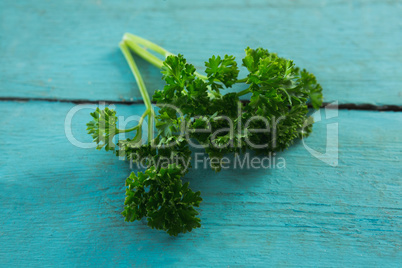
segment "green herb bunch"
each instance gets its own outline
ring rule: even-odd
[[[87,124],[87,129],[100,149],[110,150],[130,161],[137,162],[145,159],[149,167],[144,172],[132,173],[126,180],[126,196],[123,214],[127,222],[146,218],[150,227],[163,230],[175,236],[201,226],[199,214],[195,208],[199,206],[202,200],[200,193],[191,190],[188,183],[183,184],[182,179],[191,165],[191,147],[202,147],[209,156],[217,161],[211,161],[211,166],[216,172],[222,169],[222,158],[229,153],[241,153],[248,149],[264,154],[287,149],[296,139],[308,136],[312,129],[312,120],[308,115],[309,105],[317,110],[322,105],[322,90],[314,75],[295,66],[293,61],[280,57],[261,48],[254,49],[246,48],[242,66],[246,68],[248,73],[246,77],[239,79],[239,68],[234,56],[212,56],[205,64],[205,75],[199,74],[193,65],[189,64],[182,55],[175,55],[147,40],[131,34],[125,34],[120,47],[135,77],[147,109],[135,127],[122,130],[117,128],[117,119],[116,112],[107,108],[91,113],[93,120]],[[157,113],[152,104],[139,71],[132,56],[132,51],[162,70],[162,78],[166,83],[163,89],[155,92],[152,99],[158,109]],[[244,84],[244,91],[222,94],[224,90],[236,84]],[[134,137],[113,143],[113,139],[117,134],[135,132]],[[148,121],[147,140],[143,141],[143,123],[146,117]],[[166,58],[164,62],[145,49],[150,49]]]

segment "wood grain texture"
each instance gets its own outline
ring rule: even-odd
[[[139,96],[134,80],[118,48],[118,44],[124,32],[131,32],[149,39],[176,53],[181,53],[197,67],[203,69],[204,61],[213,54],[232,54],[240,58],[246,46],[262,46],[292,59],[299,65],[315,73],[324,88],[325,102],[337,100],[341,103],[361,103],[402,105],[402,36],[400,15],[402,11],[401,1],[313,1],[307,0],[289,1],[241,0],[227,1],[219,0],[197,1],[167,0],[131,1],[127,0],[115,1],[92,0],[88,1],[20,1],[2,0],[0,6],[0,97],[8,97],[105,100],[137,100]],[[161,76],[158,70],[142,61],[138,62],[150,92],[162,87]]]
[[[338,117],[318,122],[311,137],[305,141],[310,147],[323,152],[325,148],[326,124],[339,123],[339,166],[332,167],[311,156],[300,142],[277,156],[286,159],[286,169],[226,170],[219,173],[201,169],[191,171],[187,177],[193,190],[201,190],[204,200],[200,208],[202,227],[190,233],[173,238],[163,232],[149,229],[144,222],[125,223],[121,214],[124,197],[124,180],[130,171],[127,163],[119,160],[109,152],[74,147],[65,137],[64,118],[73,105],[66,103],[29,102],[25,103],[1,102],[0,107],[0,221],[0,265],[5,266],[38,266],[42,267],[67,266],[170,266],[179,267],[198,266],[213,267],[328,266],[335,267],[369,266],[398,267],[402,259],[402,186],[401,175],[402,139],[401,135],[402,113],[384,112],[340,111]],[[90,141],[90,137],[84,133],[85,124],[89,119],[89,108],[75,114],[71,128],[76,138],[81,141]],[[140,114],[145,109],[143,105],[129,106],[121,105],[116,107],[120,115]]]

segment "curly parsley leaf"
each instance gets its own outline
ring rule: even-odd
[[[239,71],[236,61],[234,56],[225,55],[223,59],[219,56],[212,56],[207,63],[205,62],[207,76],[212,89],[216,91],[224,87],[214,81],[218,81],[222,83],[227,87],[231,87],[235,83],[236,83]]]
[[[126,221],[140,220],[141,218],[146,217],[150,227],[155,229],[164,230],[170,235],[176,236],[180,233],[190,232],[193,229],[201,226],[200,219],[196,216],[200,214],[193,208],[199,206],[202,200],[200,196],[200,192],[193,192],[189,187],[189,182],[183,184],[181,179],[182,173],[180,166],[170,165],[157,171],[155,167],[148,168],[144,173],[140,172],[136,175],[132,172],[125,182],[127,187],[126,191],[125,208],[122,213],[125,217]]]
[[[116,111],[110,109],[106,107],[104,110],[96,109],[95,112],[91,113],[93,120],[87,123],[87,130],[89,135],[90,133],[94,140],[92,140],[98,144],[97,149],[102,149],[104,146],[106,151],[113,150],[115,149],[115,145],[113,142],[113,138],[118,132],[116,124],[117,122]]]

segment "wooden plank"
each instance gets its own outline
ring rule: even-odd
[[[133,78],[118,48],[118,44],[124,32],[131,32],[149,39],[176,53],[182,53],[197,67],[203,69],[204,61],[213,54],[232,54],[240,58],[246,46],[256,47],[261,46],[293,59],[299,65],[316,74],[324,88],[325,102],[337,100],[341,103],[368,103],[382,105],[389,104],[402,105],[402,65],[400,18],[402,6],[398,1],[312,1],[308,0],[292,1],[255,0],[249,1],[237,0],[228,2],[221,0],[193,2],[180,0],[166,1],[82,1],[78,3],[64,0],[56,1],[6,1],[0,2],[0,97],[42,98],[104,100],[137,100],[140,96]],[[140,60],[139,64],[150,92],[162,87],[161,76],[158,70]]]
[[[326,125],[339,123],[339,166],[332,167],[311,156],[300,142],[279,156],[286,160],[286,168],[247,170],[231,169],[217,173],[201,169],[191,171],[187,177],[193,190],[201,190],[204,200],[200,208],[203,227],[173,239],[163,232],[149,229],[145,222],[125,223],[121,214],[124,197],[124,179],[129,173],[129,166],[108,152],[77,148],[69,143],[65,135],[64,121],[67,113],[74,105],[65,103],[29,102],[25,103],[1,102],[0,107],[0,152],[0,263],[5,266],[134,266],[255,266],[263,267],[276,266],[373,266],[396,267],[402,260],[402,193],[401,167],[402,139],[401,135],[402,113],[384,112],[340,111],[339,116],[318,122],[311,137],[306,140],[306,145],[321,152],[325,151]],[[71,130],[79,141],[91,141],[84,131],[90,109],[79,111],[73,118]],[[120,115],[142,114],[143,105],[130,106],[118,105],[117,110]]]

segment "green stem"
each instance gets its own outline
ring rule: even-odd
[[[195,75],[199,78],[203,80],[208,80],[208,77],[200,74],[198,72],[194,72]]]
[[[120,44],[120,48],[129,65],[130,68],[136,80],[141,94],[146,107],[146,111],[147,115],[149,112],[148,121],[148,142],[150,142],[153,138],[153,128],[154,110],[153,110],[150,98],[146,89],[146,87],[141,75],[135,62],[125,42],[121,42]]]
[[[140,129],[138,128],[142,126],[138,125],[136,125],[135,127],[127,129],[118,129],[116,130],[116,134],[131,132],[132,131]]]
[[[139,87],[140,92],[142,96],[147,109],[147,110],[151,110],[152,108],[150,99],[143,80],[141,75],[135,62],[126,44],[122,42],[121,41],[120,46],[121,50],[126,59],[133,74],[136,80]]]
[[[135,126],[131,128],[127,129],[122,129],[124,130],[119,129],[117,130],[117,134],[121,133],[125,133],[133,131],[138,129],[142,127],[142,124],[145,118],[149,113],[150,115],[150,111],[148,110],[146,110],[141,117],[139,121],[138,125]]]
[[[247,94],[251,92],[249,88],[247,89],[246,89],[237,93],[237,97],[238,95],[239,97]]]
[[[143,48],[144,47],[153,51],[154,51],[159,54],[166,58],[167,56],[172,55],[174,55],[163,48],[147,40],[129,33],[125,33],[127,34],[124,34],[122,42],[128,46],[131,50],[144,59],[155,66],[160,69],[163,67],[163,61]],[[143,47],[139,46],[142,45]]]
[[[148,117],[148,143],[152,143],[154,138],[154,124],[155,114],[153,109],[150,111],[150,115]]]
[[[237,83],[245,83],[246,82],[248,78],[246,77],[247,78],[240,79],[235,82]]]
[[[161,70],[163,66],[163,61],[145,49],[149,49],[161,55],[165,58],[169,56],[174,54],[170,52],[150,41],[129,33],[125,33],[122,42],[126,44],[132,51],[142,58],[155,66]],[[208,80],[208,77],[195,72],[195,75],[201,79]]]

